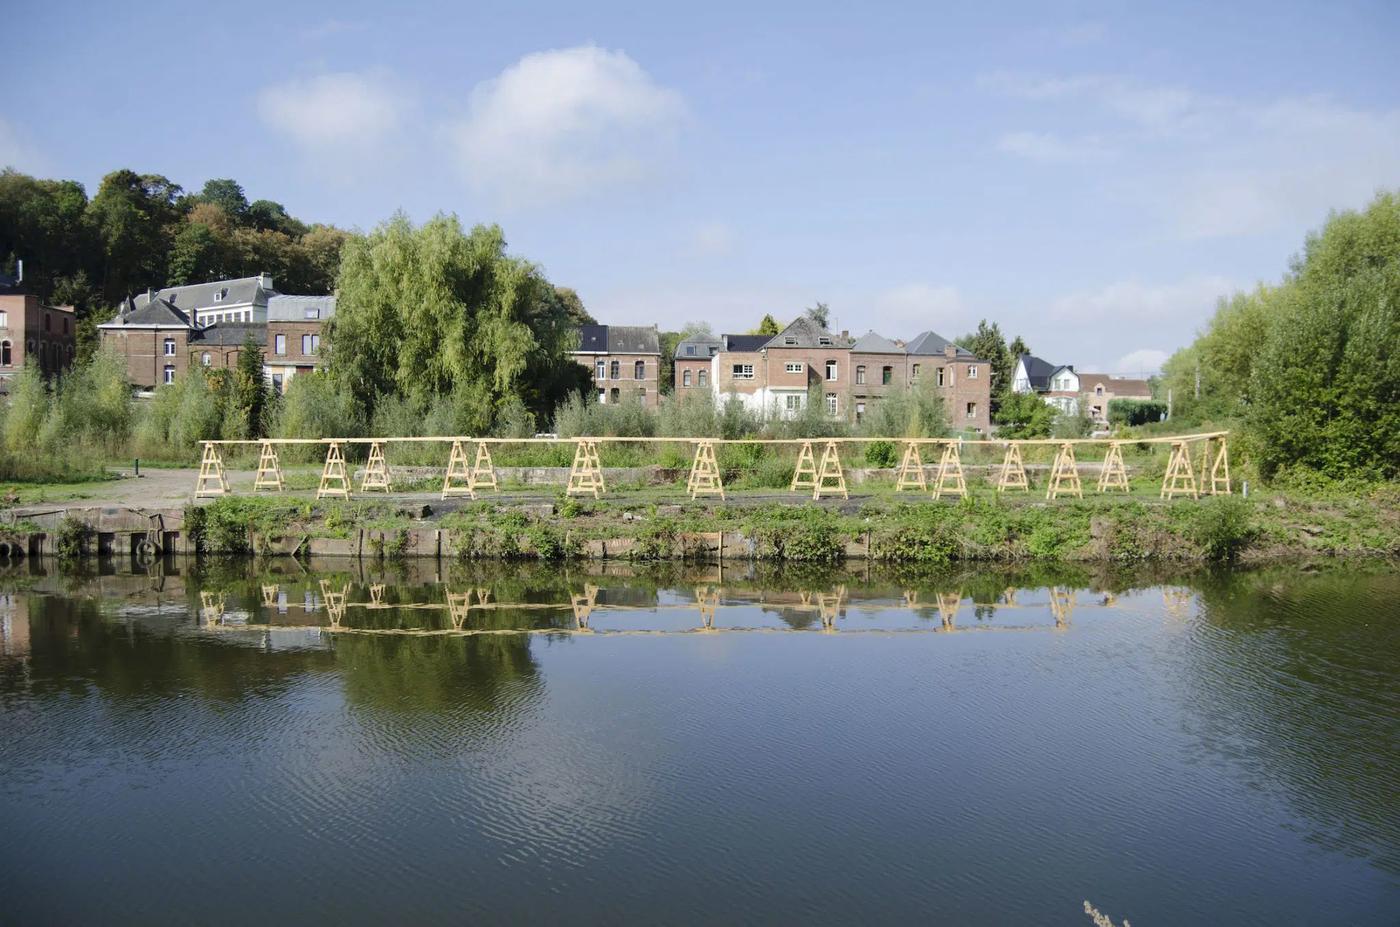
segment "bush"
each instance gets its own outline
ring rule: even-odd
[[[1250,502],[1238,496],[1230,495],[1214,497],[1201,501],[1195,510],[1194,527],[1194,537],[1209,560],[1226,562],[1235,560],[1241,550],[1251,542],[1257,534]]]
[[[1021,439],[1049,437],[1056,415],[1055,409],[1033,392],[1019,393],[1011,392],[1002,397],[999,408],[994,416],[1000,437]]]
[[[1139,426],[1161,421],[1167,413],[1167,403],[1155,400],[1118,399],[1109,400],[1107,417],[1110,425]]]
[[[865,460],[870,466],[880,468],[893,468],[898,462],[899,458],[894,443],[887,441],[873,441],[866,445],[865,452]]]

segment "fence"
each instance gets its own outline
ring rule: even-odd
[[[960,455],[965,446],[1005,447],[996,482],[997,492],[1030,492],[1022,449],[1052,446],[1057,448],[1046,488],[1046,499],[1084,496],[1075,449],[1105,448],[1096,486],[1096,492],[1130,491],[1122,451],[1124,444],[1172,445],[1159,497],[1231,494],[1227,431],[1197,434],[1140,438],[1056,439],[844,438],[809,439],[631,438],[596,437],[556,438],[414,437],[229,440],[204,442],[195,497],[219,496],[231,492],[220,448],[257,445],[261,451],[252,491],[287,491],[277,449],[291,445],[325,445],[326,455],[315,498],[350,498],[352,485],[344,450],[351,445],[368,445],[368,457],[358,492],[392,492],[392,476],[384,451],[389,445],[433,443],[450,446],[441,494],[476,499],[479,493],[500,490],[490,448],[504,444],[573,444],[575,449],[565,494],[597,498],[607,491],[598,446],[610,442],[695,445],[686,491],[692,500],[705,496],[727,497],[715,450],[720,445],[799,446],[790,492],[811,492],[813,501],[830,494],[850,498],[839,452],[843,446],[883,441],[904,446],[896,477],[896,491],[931,492],[933,498],[966,496],[967,486]],[[936,473],[931,481],[925,469],[924,452],[939,456]],[[1200,448],[1199,476],[1191,455],[1195,446]]]

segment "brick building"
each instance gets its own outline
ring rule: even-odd
[[[849,360],[852,372],[850,387],[850,409],[852,421],[859,424],[880,400],[891,393],[907,389],[907,356],[904,344],[883,337],[872,331],[853,342]]]
[[[323,326],[335,314],[336,296],[293,296],[277,294],[270,297],[267,304],[265,371],[274,388],[281,392],[295,375],[313,370],[323,364],[322,345]]]
[[[679,399],[701,390],[710,392],[712,372],[711,365],[712,358],[723,348],[723,342],[717,338],[698,338],[684,340],[678,343],[674,355],[674,396]]]
[[[910,388],[917,388],[924,377],[931,378],[943,399],[950,427],[957,430],[972,430],[987,434],[990,430],[991,367],[989,363],[932,331],[925,331],[910,341],[906,347],[907,379]]]
[[[0,391],[7,391],[8,380],[23,368],[26,360],[33,358],[44,375],[62,374],[73,364],[76,348],[76,315],[72,306],[50,306],[43,303],[34,295],[24,292],[22,279],[0,278]]]
[[[661,356],[657,326],[631,326],[585,325],[580,327],[580,347],[572,353],[576,361],[592,373],[599,403],[617,404],[629,397],[636,397],[647,408],[657,408],[660,396],[659,381]]]

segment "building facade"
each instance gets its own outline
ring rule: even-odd
[[[722,347],[722,340],[715,338],[686,339],[678,343],[674,354],[673,395],[679,399],[700,391],[709,392],[711,387],[712,360]]]
[[[858,424],[888,395],[908,388],[906,350],[902,343],[887,339],[872,331],[854,341],[850,354],[851,381],[850,386],[850,407],[852,421]]]
[[[660,396],[659,383],[661,356],[657,326],[631,326],[585,325],[580,327],[580,348],[573,352],[574,359],[592,373],[599,403],[615,404],[634,397],[648,408],[657,408]]]
[[[322,336],[326,322],[335,315],[336,296],[293,296],[277,294],[268,298],[264,364],[265,373],[274,388],[281,392],[296,375],[323,367]]]
[[[23,292],[22,281],[0,281],[0,391],[8,391],[8,381],[32,358],[45,376],[63,374],[73,365],[76,349],[76,316],[73,306],[47,306],[34,295]]]

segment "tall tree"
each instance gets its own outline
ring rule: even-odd
[[[749,332],[749,334],[758,335],[775,335],[781,333],[782,327],[771,314],[765,314],[757,327]]]
[[[810,319],[815,322],[824,329],[829,329],[831,324],[831,313],[829,305],[825,302],[817,301],[814,305],[805,309],[804,314]]]
[[[205,184],[198,198],[202,202],[217,206],[235,222],[243,222],[247,217],[249,206],[244,190],[234,179],[209,179]]]
[[[180,217],[176,203],[182,189],[162,175],[138,174],[126,168],[104,176],[98,191],[87,207],[86,214],[95,231],[101,255],[101,293],[106,305],[112,306],[137,289],[161,285],[166,279],[169,254]]]
[[[263,351],[249,334],[240,350],[233,378],[232,388],[239,431],[245,439],[261,438],[265,433],[266,414],[269,401],[269,391],[263,372]]]

